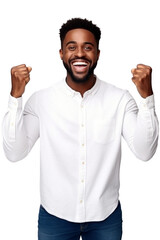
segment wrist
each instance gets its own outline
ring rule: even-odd
[[[10,95],[15,98],[19,98],[22,97],[22,94],[15,93],[15,92],[11,90]]]

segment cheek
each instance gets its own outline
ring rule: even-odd
[[[94,62],[96,62],[98,59],[98,54],[94,52],[88,54],[88,58],[89,58]]]
[[[98,61],[98,57],[96,56],[95,55],[93,59],[92,57],[92,62],[95,63]]]
[[[69,61],[70,58],[72,58],[72,54],[71,54],[67,52],[66,51],[63,55],[62,61],[63,59],[65,62]]]

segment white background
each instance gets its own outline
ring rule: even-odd
[[[0,85],[0,119],[2,120],[4,115],[7,110],[8,96],[10,91],[10,70],[12,66],[24,64],[32,66],[31,80],[27,87],[24,97],[24,103],[33,92],[51,85],[65,76],[65,71],[59,57],[59,50],[60,46],[59,35],[59,29],[64,22],[73,17],[85,17],[97,24],[102,29],[102,38],[100,44],[101,54],[98,66],[95,72],[100,78],[122,88],[128,89],[139,104],[140,99],[135,87],[131,80],[131,69],[135,67],[137,63],[143,63],[149,65],[153,68],[153,87],[155,95],[157,116],[160,117],[160,36],[159,32],[160,26],[159,0],[136,0],[88,1],[84,0],[78,1],[30,0],[26,1],[20,0],[6,0],[0,3]],[[145,163],[135,158],[128,148],[124,141],[122,147],[121,183],[120,196],[123,212],[123,230],[124,228],[123,240],[160,240],[160,180],[160,150],[159,146],[156,153],[151,161]],[[18,240],[37,240],[37,222],[40,199],[39,198],[39,142],[37,142],[34,148],[27,158],[20,162],[16,163],[11,163],[5,158],[2,147],[2,138],[1,136],[0,153],[0,239],[7,240],[15,239]]]

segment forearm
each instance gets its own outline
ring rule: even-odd
[[[158,121],[155,112],[154,103],[154,99],[153,95],[143,100],[138,111],[138,109],[133,110],[134,108],[134,104],[130,106],[130,111],[125,115],[127,115],[124,120],[124,127],[123,131],[124,133],[124,137],[133,153],[137,156],[136,157],[144,161],[146,161],[150,159],[154,154],[156,150],[158,142]]]
[[[31,149],[34,143],[30,137],[29,136],[27,129],[29,129],[29,127],[35,127],[28,121],[26,122],[25,116],[24,116],[22,108],[22,100],[21,98],[17,99],[12,97],[10,97],[9,102],[9,109],[3,120],[3,145],[5,154],[7,158],[11,161],[18,161],[22,159],[27,156],[27,155]]]
[[[158,141],[158,131],[159,133],[158,124],[158,120],[155,112],[153,95],[149,97],[142,103],[137,116],[137,121],[134,135],[133,140],[133,150],[137,156],[139,158],[145,161],[151,159],[155,152],[157,147]]]

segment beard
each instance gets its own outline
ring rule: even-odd
[[[73,72],[70,65],[66,63],[63,61],[63,64],[65,68],[66,69],[68,74],[70,75],[73,82],[78,83],[83,83],[88,81],[90,77],[94,72],[94,68],[95,69],[97,65],[97,61],[90,67],[87,74],[82,78],[76,77]]]

